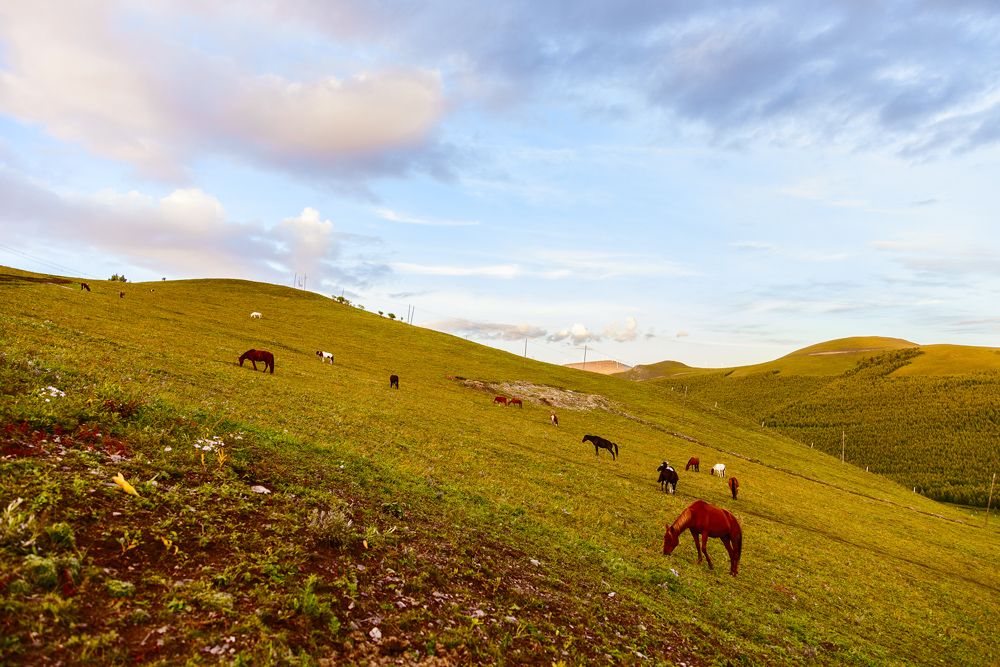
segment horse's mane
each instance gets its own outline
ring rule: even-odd
[[[670,527],[670,531],[675,535],[680,535],[688,526],[692,520],[692,513],[691,506],[687,506],[677,518]]]

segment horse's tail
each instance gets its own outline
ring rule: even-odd
[[[615,454],[616,458],[619,454],[618,446],[616,443],[612,443],[613,447],[614,446]]]

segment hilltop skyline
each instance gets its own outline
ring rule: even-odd
[[[643,2],[428,4],[330,2],[87,2],[7,3],[0,11],[0,264],[100,279],[119,272],[134,280],[231,277],[298,286],[403,317],[412,306],[415,323],[563,365],[606,357],[632,365],[674,360],[702,368],[761,363],[818,342],[850,336],[892,336],[924,344],[997,345],[1000,254],[994,222],[999,196],[993,183],[1000,158],[1000,9],[983,2],[722,2],[688,5]]]

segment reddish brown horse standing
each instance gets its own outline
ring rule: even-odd
[[[690,458],[685,467],[685,471],[687,471],[693,467],[695,472],[700,472],[700,459],[694,456]]]
[[[508,400],[506,397],[502,396],[496,396],[493,401],[494,404],[501,404],[505,406],[509,405],[508,404]]]
[[[663,554],[671,554],[678,544],[680,535],[687,529],[691,531],[698,554],[698,561],[700,565],[703,556],[711,569],[713,565],[707,551],[707,542],[709,537],[720,538],[729,554],[731,566],[731,575],[736,577],[742,549],[742,530],[735,516],[727,510],[712,505],[702,500],[697,500],[687,507],[671,525],[667,526],[664,537]]]
[[[731,477],[728,483],[734,500],[737,499],[737,494],[739,486],[739,483],[736,477]]]
[[[515,406],[523,408],[523,404],[521,399],[517,398],[512,398],[508,400],[508,406]]]
[[[255,372],[257,369],[256,362],[260,361],[265,364],[265,372],[269,370],[272,375],[274,372],[274,357],[272,353],[262,350],[251,349],[243,353],[239,358],[239,365],[242,367],[245,360],[251,360]]]

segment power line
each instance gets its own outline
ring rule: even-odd
[[[68,275],[82,276],[87,274],[76,269],[65,266],[49,260],[38,257],[18,248],[14,248],[5,244],[0,244],[0,250],[16,255],[34,262],[40,264],[53,268]]]

